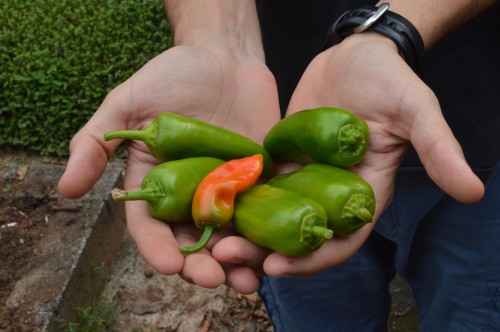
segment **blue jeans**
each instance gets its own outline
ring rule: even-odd
[[[500,167],[496,167],[487,184],[485,197],[478,203],[466,205],[459,203],[436,188],[426,187],[398,187],[391,205],[377,223],[375,230],[361,249],[346,263],[310,277],[267,277],[262,279],[262,285],[259,292],[265,303],[276,332],[283,331],[345,331],[354,332],[387,330],[387,322],[391,307],[389,284],[397,272],[412,288],[419,310],[421,331],[500,331]]]

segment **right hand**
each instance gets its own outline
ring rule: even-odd
[[[273,76],[265,65],[254,59],[248,59],[224,53],[219,50],[192,46],[177,46],[166,51],[153,59],[126,81],[110,92],[92,118],[73,138],[70,145],[70,157],[65,171],[59,183],[59,190],[63,197],[76,198],[86,193],[103,173],[109,159],[121,141],[104,142],[103,135],[109,131],[127,129],[143,129],[161,112],[170,112],[208,122],[234,131],[251,138],[260,143],[267,132],[280,118],[276,84]],[[131,201],[126,203],[127,226],[131,236],[136,243],[140,252],[147,262],[162,274],[180,274],[186,279],[203,287],[214,288],[225,282],[241,293],[250,293],[258,288],[258,279],[252,267],[259,269],[266,253],[248,242],[238,240],[238,248],[246,247],[253,254],[242,264],[220,263],[211,256],[211,248],[223,235],[218,233],[203,252],[184,256],[179,253],[179,246],[195,244],[201,233],[190,223],[168,225],[149,216],[145,202]],[[126,190],[139,190],[143,178],[159,161],[153,158],[142,142],[130,141],[128,147],[128,159],[124,181]],[[230,238],[227,245],[219,246],[226,251],[232,249]]]

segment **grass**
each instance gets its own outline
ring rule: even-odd
[[[106,298],[102,298],[90,306],[84,307],[75,307],[78,318],[78,322],[70,322],[60,317],[56,317],[58,331],[77,332],[110,332],[119,331],[114,327],[118,316],[118,310],[115,304]]]
[[[56,317],[56,326],[59,331],[76,332],[117,332],[116,325],[119,312],[116,303],[107,298],[98,291],[93,296],[92,304],[88,306],[76,306],[74,309],[76,313],[76,322],[69,321],[61,316]],[[90,283],[95,284],[95,278],[103,278],[108,279],[109,277],[105,262],[98,263],[90,263],[89,268],[91,278]]]

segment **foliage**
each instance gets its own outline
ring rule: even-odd
[[[79,322],[77,323],[68,321],[60,317],[56,317],[56,328],[58,331],[79,332],[110,332],[117,331],[116,325],[118,316],[118,313],[116,304],[105,298],[104,298],[90,306],[84,307],[76,307]]]
[[[84,125],[111,89],[125,80],[150,59],[170,46],[172,42],[169,26],[160,0],[35,0],[31,1],[1,0],[0,5],[0,145],[10,145],[27,148],[45,155],[67,155],[70,138]]]
[[[91,305],[87,306],[76,305],[74,308],[76,314],[75,321],[69,320],[61,316],[55,316],[56,331],[75,332],[113,332],[118,331],[116,326],[119,314],[116,301],[111,300],[103,294],[101,289],[93,289],[96,291],[93,297]],[[95,278],[102,278],[106,280],[110,278],[106,264],[103,260],[101,263],[89,263],[90,277],[88,281],[92,287],[100,282]]]

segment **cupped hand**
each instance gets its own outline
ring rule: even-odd
[[[428,174],[441,189],[459,201],[467,203],[479,200],[483,196],[484,186],[468,166],[460,146],[444,119],[436,96],[407,65],[398,53],[396,46],[388,39],[375,33],[364,33],[349,37],[340,44],[318,55],[310,64],[303,75],[292,97],[287,114],[301,110],[327,106],[347,109],[366,121],[370,129],[370,140],[368,150],[362,162],[352,169],[370,183],[375,193],[377,206],[374,220],[378,218],[391,201],[396,173],[409,143],[413,144]],[[304,257],[290,258],[274,253],[265,260],[263,268],[266,273],[272,275],[298,274],[307,275],[341,263],[354,254],[366,240],[376,223],[371,223],[349,237],[329,240],[318,251]]]
[[[216,49],[200,48],[192,46],[178,46],[164,52],[149,62],[129,79],[110,92],[92,118],[73,138],[70,145],[70,157],[65,171],[59,183],[59,190],[62,196],[75,199],[86,193],[102,174],[110,157],[121,142],[117,141],[104,142],[103,135],[109,131],[127,129],[143,129],[161,112],[170,112],[208,122],[234,131],[249,137],[260,143],[271,126],[280,119],[276,85],[273,77],[265,65],[253,59],[243,59],[226,54]],[[213,288],[225,282],[242,292],[254,292],[259,285],[254,270],[244,264],[219,263],[210,254],[211,247],[224,235],[217,234],[203,252],[184,256],[179,253],[179,246],[196,244],[200,232],[190,223],[170,226],[149,216],[145,203],[140,201],[126,202],[127,227],[140,252],[149,264],[164,274],[181,274],[184,278],[204,287]],[[139,189],[143,178],[159,161],[153,158],[142,142],[130,141],[128,147],[128,158],[124,182],[127,190]],[[249,247],[252,252],[258,251],[262,263],[261,250],[245,241],[243,245]],[[250,265],[257,266],[258,262],[246,262]]]

